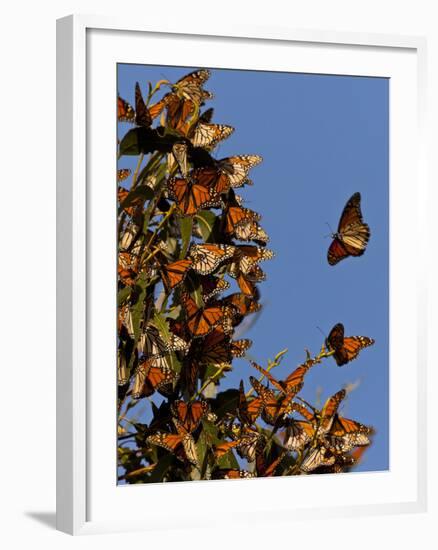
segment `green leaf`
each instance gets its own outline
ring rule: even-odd
[[[170,453],[168,453],[161,458],[154,469],[151,474],[148,478],[147,481],[151,483],[156,482],[161,482],[163,479],[167,471],[170,467],[174,460],[174,456]]]
[[[219,393],[215,399],[210,402],[213,411],[220,419],[227,413],[235,414],[239,401],[239,391],[236,389],[230,389],[223,392]]]
[[[216,215],[212,212],[207,210],[203,210],[198,213],[195,218],[198,223],[201,234],[205,242],[207,242],[212,234],[215,223],[217,219]]]
[[[143,185],[144,186],[139,186],[133,190],[129,192],[124,201],[120,204],[119,208],[119,212],[121,212],[125,209],[133,204],[136,200],[140,199],[143,203],[153,198],[155,193],[149,186]]]
[[[190,242],[192,233],[193,223],[193,219],[190,217],[180,217],[180,228],[182,240],[182,243],[180,255],[180,260],[186,257],[187,252]]]
[[[239,468],[239,464],[232,450],[229,451],[229,452],[217,459],[217,466],[222,469],[237,469]]]
[[[131,287],[127,286],[122,289],[118,292],[117,301],[119,307],[125,303],[129,297],[132,291]]]

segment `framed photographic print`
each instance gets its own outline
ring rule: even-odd
[[[422,510],[425,499],[425,361],[418,336],[425,321],[421,239],[425,190],[422,155],[424,42],[416,38],[348,35],[271,29],[211,30],[201,35],[197,29],[153,29],[136,23],[72,16],[58,22],[58,528],[71,533],[134,529],[158,529],[190,525],[214,526],[221,509],[232,518],[322,517],[326,514],[351,514]],[[417,444],[406,446],[406,432]]]

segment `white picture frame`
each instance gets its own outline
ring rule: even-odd
[[[425,116],[425,40],[417,37],[339,33],[335,32],[233,26],[228,29],[209,27],[180,29],[162,24],[156,28],[138,21],[90,16],[70,16],[57,22],[57,405],[57,528],[71,534],[166,528],[166,523],[178,527],[190,525],[190,519],[167,506],[165,522],[151,509],[145,518],[119,515],[115,508],[126,509],[130,501],[138,503],[150,494],[163,506],[178,499],[208,499],[223,507],[243,493],[252,503],[262,491],[268,503],[250,512],[252,521],[283,519],[293,512],[294,518],[424,511],[426,507],[426,344],[424,340],[426,317],[426,302],[424,244],[420,245],[415,266],[402,264],[402,255],[397,252],[402,237],[424,243],[426,202],[425,149],[423,133]],[[96,330],[96,311],[114,307],[111,283],[97,292],[91,269],[96,270],[112,264],[113,242],[104,243],[101,267],[94,258],[97,216],[103,228],[113,214],[111,200],[101,205],[100,211],[107,209],[107,221],[103,220],[93,201],[93,165],[114,146],[112,130],[101,129],[105,143],[97,148],[93,141],[93,82],[90,73],[98,60],[102,67],[111,67],[115,59],[127,61],[124,48],[132,40],[137,44],[144,40],[159,40],[164,52],[166,43],[178,43],[181,57],[195,40],[204,45],[183,64],[203,67],[203,56],[212,55],[218,42],[237,59],[238,55],[232,46],[269,48],[270,56],[246,56],[251,68],[275,61],[271,49],[295,47],[297,72],[315,72],[309,60],[314,48],[326,51],[326,73],[351,74],[352,64],[356,63],[358,73],[364,66],[369,73],[393,78],[397,88],[403,82],[412,93],[403,106],[409,106],[408,122],[391,118],[391,147],[397,150],[397,158],[391,158],[391,178],[414,178],[409,197],[402,184],[391,192],[392,263],[402,269],[394,296],[405,296],[404,302],[392,300],[391,318],[394,322],[408,311],[416,320],[409,330],[418,336],[408,343],[403,327],[391,328],[391,337],[405,342],[403,356],[398,357],[396,347],[391,347],[391,361],[414,362],[416,369],[414,409],[406,422],[410,422],[418,443],[409,466],[411,473],[400,487],[400,478],[389,479],[398,469],[390,470],[386,489],[385,473],[369,473],[338,477],[339,501],[333,506],[324,505],[334,482],[334,476],[314,476],[317,480],[280,478],[271,480],[174,484],[125,488],[109,487],[113,456],[98,473],[92,463],[98,452],[110,454],[115,439],[114,418],[110,416],[97,437],[91,423],[111,410],[112,389],[107,400],[96,394],[96,377],[100,375],[93,359],[93,344],[102,340],[106,329]],[[279,498],[276,505],[271,504],[270,493],[282,494],[279,488],[290,481],[295,481],[294,491],[311,482],[313,496],[320,491],[317,508],[301,499],[298,505],[286,498]],[[401,375],[391,369],[391,429],[397,435],[394,413],[399,415],[407,389]],[[413,203],[417,205],[413,216],[419,223],[409,225],[410,236],[401,231],[403,211]],[[216,520],[214,513],[197,518],[197,525],[213,526]],[[370,488],[368,496],[351,488],[353,478]],[[167,64],[164,55],[151,52],[149,62]],[[112,331],[111,309],[106,309],[107,329]],[[404,138],[402,130],[406,122],[414,134]],[[115,174],[115,154],[113,161],[108,159],[108,172]],[[147,53],[130,61],[147,63]],[[100,115],[111,105],[104,97]],[[395,114],[402,106],[393,95]],[[110,377],[101,386],[111,388]],[[376,498],[377,487],[382,489],[380,498]],[[174,65],[182,64],[175,56]],[[238,68],[246,61],[236,61]],[[379,65],[379,59],[390,56]],[[344,495],[352,496],[347,503]]]

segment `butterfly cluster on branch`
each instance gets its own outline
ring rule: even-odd
[[[127,483],[205,479],[238,479],[284,475],[346,471],[360,459],[360,450],[370,444],[371,428],[341,416],[339,408],[347,393],[343,389],[328,399],[321,411],[299,400],[307,372],[324,359],[332,356],[339,366],[354,360],[362,349],[374,343],[369,337],[345,337],[342,323],[332,329],[318,357],[309,357],[280,381],[271,375],[272,364],[266,369],[252,362],[260,377],[251,376],[247,394],[242,380],[238,388],[218,392],[222,378],[233,368],[233,359],[246,357],[252,341],[235,338],[235,330],[246,318],[261,311],[259,284],[267,277],[260,264],[275,257],[267,245],[270,237],[262,227],[260,214],[244,206],[244,200],[237,194],[239,189],[252,184],[248,173],[262,161],[261,156],[244,154],[215,159],[215,147],[234,132],[233,126],[213,123],[213,109],[203,107],[214,96],[204,88],[211,72],[201,68],[175,82],[161,81],[154,87],[149,84],[147,96],[138,81],[134,87],[135,106],[118,96],[118,121],[132,125],[119,143],[119,156],[138,155],[137,170],[120,167],[117,173],[118,195],[118,390],[120,479]],[[331,265],[350,255],[363,254],[370,233],[360,214],[360,195],[354,195],[347,204],[327,256]],[[145,404],[150,412],[144,417],[133,414]],[[158,101],[153,100],[161,88],[169,89]],[[130,187],[122,185],[130,179]]]

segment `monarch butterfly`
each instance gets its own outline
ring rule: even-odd
[[[245,470],[233,469],[220,469],[213,472],[212,477],[214,479],[248,479],[256,477],[256,474]]]
[[[348,201],[345,206],[340,219],[337,232],[332,235],[333,240],[328,250],[328,264],[333,265],[350,256],[360,256],[364,253],[370,237],[370,230],[368,225],[363,221],[360,204],[361,196],[357,191]]]
[[[255,430],[248,427],[244,427],[240,436],[237,442],[236,449],[240,457],[248,460],[248,462],[253,462],[256,458],[257,453],[261,450],[265,442],[264,436]]]
[[[201,100],[205,98],[205,92],[202,88],[203,84],[210,78],[211,72],[207,69],[201,69],[192,72],[179,79],[172,87],[173,91],[182,97],[189,99],[200,104]],[[211,98],[212,96],[208,91],[207,93]]]
[[[290,451],[300,451],[308,442],[312,440],[315,431],[312,423],[305,421],[300,421],[293,419],[286,419],[286,427],[284,431],[279,434],[283,441],[283,444],[286,449]]]
[[[201,122],[208,123],[210,123],[213,117],[214,111],[214,109],[212,108],[208,108],[200,115],[198,120]]]
[[[231,362],[233,357],[242,357],[253,343],[248,339],[232,341],[228,334],[225,333],[222,327],[216,327],[213,331],[208,334],[195,351],[193,359],[200,364],[208,364],[217,365]]]
[[[195,442],[191,434],[180,427],[177,434],[159,432],[146,438],[148,443],[162,447],[168,451],[174,453],[180,460],[184,461],[186,460],[195,466],[199,468],[199,462]]]
[[[335,360],[338,366],[342,366],[355,359],[356,359],[362,349],[374,344],[375,340],[371,338],[363,336],[358,336],[344,337],[344,327],[342,323],[338,323],[331,330],[326,340],[326,345],[329,351],[334,351],[333,357]]]
[[[136,81],[135,90],[135,102],[136,108],[135,119],[135,123],[137,126],[150,127],[152,123],[152,118],[147,107],[144,102],[139,83]]]
[[[238,439],[235,441],[231,441],[218,444],[214,446],[214,453],[216,458],[220,458],[226,454],[233,448],[235,448],[239,443]]]
[[[153,326],[149,324],[140,336],[137,350],[147,358],[159,358],[175,351],[181,351],[185,353],[188,351],[188,344],[180,337],[172,333],[171,333],[166,342],[160,332]]]
[[[188,179],[175,177],[168,180],[167,185],[169,195],[176,203],[179,209],[184,215],[191,216],[195,215],[200,209],[217,206],[220,204],[219,196],[208,186],[201,182],[197,181],[195,177],[189,176]]]
[[[118,169],[117,174],[117,181],[118,183],[123,181],[129,177],[131,173],[131,171],[132,170],[124,168],[126,169]]]
[[[225,233],[228,235],[232,235],[236,233],[239,227],[243,226],[242,225],[254,222],[260,219],[260,215],[253,211],[249,209],[238,206],[230,206],[226,209],[225,216]]]
[[[129,305],[123,305],[118,308],[118,331],[120,332],[123,325],[127,331],[128,335],[132,338],[134,337],[134,328],[132,314],[131,309]]]
[[[181,297],[181,301],[186,311],[187,317],[187,327],[194,338],[205,336],[211,332],[223,319],[224,315],[224,311],[223,307],[214,305],[212,306],[206,306],[199,308],[194,300],[185,292]]]
[[[242,293],[249,297],[256,297],[258,294],[256,283],[260,282],[266,279],[266,275],[260,267],[256,263],[248,272],[247,274],[240,273],[236,276],[235,272],[234,275],[237,283]],[[233,276],[232,271],[229,275]]]
[[[237,278],[240,273],[245,275],[249,274],[256,264],[261,261],[272,259],[274,256],[274,252],[268,249],[251,245],[240,245],[236,247],[236,251],[230,269],[230,276]]]
[[[188,165],[187,152],[188,148],[186,142],[176,142],[172,147],[172,153],[177,163],[183,178],[187,178],[188,172]]]
[[[251,365],[258,370],[282,393],[288,396],[289,399],[292,399],[302,388],[304,384],[304,377],[307,372],[308,368],[304,366],[300,366],[296,369],[287,377],[285,381],[278,381],[272,376],[270,372],[266,370],[254,362],[251,362]]]
[[[336,414],[331,427],[326,437],[328,447],[329,447],[332,452],[347,452],[358,446],[366,446],[370,444],[370,440],[368,436],[372,430],[368,427],[353,420],[341,417]]]
[[[127,363],[125,354],[119,349],[118,352],[118,384],[119,386],[123,386],[127,384],[129,380],[129,369]]]
[[[229,137],[234,132],[234,128],[231,126],[219,124],[206,123],[201,121],[198,121],[194,128],[193,134],[189,136],[191,142],[194,147],[200,147],[209,150],[213,149],[219,142]]]
[[[346,390],[342,389],[329,398],[328,398],[321,411],[319,416],[318,427],[318,435],[325,434],[330,431],[333,423],[334,417],[341,403],[346,395]]]
[[[258,244],[265,246],[270,240],[268,235],[258,223],[254,220],[247,220],[235,227],[234,232],[235,237],[239,240],[246,241],[253,241]]]
[[[260,310],[262,306],[257,302],[254,298],[247,296],[241,292],[234,292],[236,293],[230,294],[223,299],[222,303],[232,309],[233,315],[237,318],[235,324],[239,324],[243,317],[252,313],[255,313]]]
[[[133,198],[129,197],[130,191],[121,186],[118,186],[118,201],[120,208],[130,216],[133,217],[138,213],[141,212],[144,201],[138,196]]]
[[[162,277],[163,282],[168,291],[172,290],[184,281],[193,263],[192,260],[183,259],[163,266],[161,267]]]
[[[239,392],[239,401],[237,410],[237,414],[239,419],[243,424],[251,426],[254,423],[261,413],[263,408],[263,402],[261,398],[257,397],[250,400],[247,399],[244,390],[243,381],[240,381]]]
[[[305,473],[309,473],[317,468],[321,466],[332,466],[335,462],[335,456],[328,451],[325,447],[321,446],[314,449],[309,453],[301,465],[301,470]]]
[[[173,385],[177,378],[177,375],[169,368],[165,367],[161,368],[156,366],[156,359],[148,359],[145,361],[141,362],[134,372],[134,385],[132,391],[132,399],[138,399],[152,395],[156,390],[165,395],[171,393]]]
[[[262,384],[256,379],[250,375],[250,380],[251,384],[261,398],[263,403],[262,417],[265,422],[272,425],[276,424],[277,420],[283,416],[291,410],[290,400],[288,396],[277,398],[274,392]]]
[[[221,278],[210,276],[202,276],[199,278],[200,282],[201,292],[202,298],[205,303],[212,299],[213,297],[222,292],[226,290],[230,287],[230,283]]]
[[[185,431],[191,433],[196,430],[200,423],[202,418],[206,415],[208,408],[208,404],[204,401],[201,400],[190,403],[186,403],[180,399],[171,404],[172,415],[174,416]]]
[[[192,262],[192,266],[193,270],[202,275],[207,275],[216,270],[221,263],[232,258],[235,252],[235,247],[233,246],[221,244],[204,244],[200,245],[192,245],[189,252],[189,257]]]
[[[139,266],[138,257],[130,253],[126,252],[120,252],[118,256],[118,272],[119,280],[124,284],[129,286],[133,286],[139,271]]]
[[[123,122],[128,122],[133,123],[135,120],[135,112],[131,105],[126,101],[119,96],[118,97],[118,121]]]
[[[263,161],[262,157],[258,155],[241,155],[224,158],[219,160],[218,159],[217,164],[220,171],[228,180],[228,187],[237,188],[242,186],[246,183],[249,184],[253,183],[248,178],[249,170]]]

